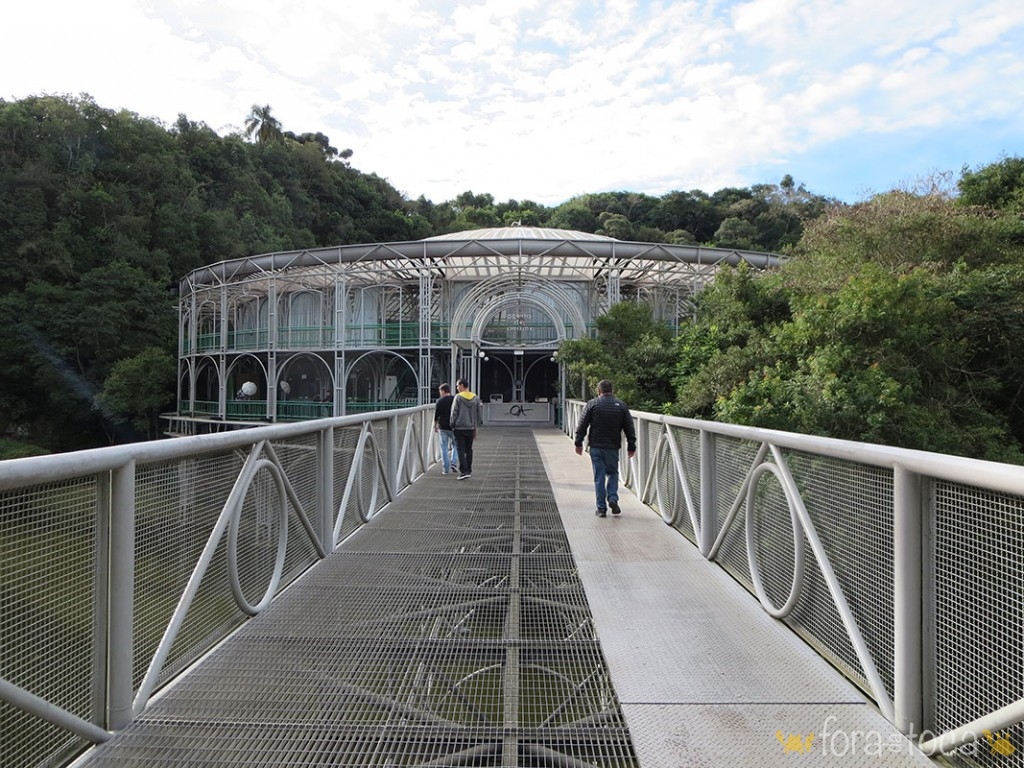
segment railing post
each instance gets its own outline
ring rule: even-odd
[[[110,540],[109,545],[108,676],[107,727],[114,732],[126,727],[133,718],[133,626],[135,546],[135,461],[131,460],[124,465],[112,471],[110,477]]]
[[[387,448],[386,452],[387,462],[387,470],[391,485],[396,494],[401,487],[398,472],[400,460],[399,453],[402,447],[400,441],[398,420],[397,416],[392,415],[387,418]]]
[[[334,548],[333,534],[334,526],[334,500],[333,496],[334,480],[334,471],[333,450],[334,444],[333,427],[329,426],[320,431],[318,443],[318,490],[317,497],[319,526],[318,535],[325,552],[330,553]]]
[[[633,482],[633,489],[637,496],[641,497],[644,491],[643,485],[647,478],[650,465],[650,439],[648,426],[649,422],[644,419],[637,419],[636,435],[637,439],[636,466],[637,470],[635,478],[631,478]]]
[[[92,696],[91,722],[99,726],[107,727],[107,701],[109,677],[107,656],[109,641],[109,602],[102,597],[109,594],[111,561],[111,491],[110,472],[96,475],[96,548],[94,564],[94,578],[96,598],[94,602],[93,625]]]
[[[700,536],[699,547],[703,557],[708,557],[713,547],[717,537],[717,483],[716,438],[714,434],[706,430],[700,430]]]
[[[894,581],[894,711],[897,728],[907,736],[923,732],[923,622],[922,606],[923,572],[923,528],[921,476],[895,464],[893,472],[893,503],[894,525],[893,535]]]
[[[426,465],[422,468],[425,473],[428,467],[432,464],[436,456],[440,456],[438,441],[433,432],[433,422],[434,410],[426,410],[421,412],[420,431]]]

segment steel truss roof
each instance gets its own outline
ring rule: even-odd
[[[657,285],[705,281],[719,266],[746,263],[761,270],[779,265],[781,257],[775,254],[689,245],[631,242],[564,230],[523,228],[509,228],[458,233],[419,241],[352,245],[273,253],[225,261],[193,271],[182,282],[182,294],[237,283],[287,276],[311,285],[331,285],[340,267],[347,279],[374,283],[415,281],[424,273],[449,281],[473,281],[520,270],[538,278],[591,281],[613,274],[624,284]]]

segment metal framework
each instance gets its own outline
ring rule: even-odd
[[[441,381],[464,377],[486,401],[492,396],[511,403],[565,398],[561,370],[551,357],[563,341],[592,333],[594,319],[620,301],[641,301],[653,308],[655,317],[675,327],[688,314],[693,296],[724,265],[748,264],[758,270],[778,265],[778,255],[694,246],[627,242],[575,231],[516,227],[456,233],[414,242],[354,245],[262,255],[222,262],[192,272],[181,281],[178,412],[169,419],[174,435],[215,430],[225,424],[301,420],[429,403]]]

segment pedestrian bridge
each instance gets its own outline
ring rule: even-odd
[[[1022,765],[1024,702],[1024,468],[640,413],[637,458],[626,465],[621,517],[595,518],[589,464],[560,430],[492,424],[481,429],[472,480],[440,475],[430,406],[0,463],[0,766],[563,766]],[[569,403],[566,421],[571,426],[582,404]]]

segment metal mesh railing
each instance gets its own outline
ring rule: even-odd
[[[882,713],[930,754],[942,753],[962,765],[1024,766],[1024,526],[1024,468],[934,454],[640,413],[634,415],[641,438],[635,464],[645,472],[631,482],[640,497],[760,599],[765,609],[786,623],[873,698]],[[570,401],[563,429],[571,435],[584,404]]]
[[[968,485],[939,482],[934,485],[934,537],[929,549],[935,576],[927,604],[929,629],[936,637],[933,657],[925,661],[935,669],[935,731],[943,732],[1024,698],[1024,499]],[[983,742],[965,746],[961,751],[985,766],[1024,765],[1024,726],[1019,723],[1005,727],[990,727]]]
[[[233,484],[246,458],[232,450],[206,456],[141,466],[136,473],[136,494],[133,685],[138,690],[193,571],[214,528]],[[215,588],[202,590],[193,603],[163,668],[161,681],[172,677],[210,647],[210,639],[219,639],[243,621],[245,615],[234,605],[229,592],[218,598]],[[214,556],[205,584],[220,585],[223,594],[227,571],[225,547],[221,545]]]
[[[0,493],[0,677],[86,720],[93,715],[92,669],[103,660],[96,636],[94,611],[97,595],[104,589],[96,574],[95,553],[100,543],[96,512],[97,502],[95,480],[86,478],[50,482]],[[0,700],[0,764],[7,766],[42,765],[52,758],[65,758],[84,746],[84,739]]]
[[[271,598],[382,507],[423,468],[424,454],[430,450],[432,406],[401,411],[268,427],[0,463],[0,731],[0,764],[6,766],[59,765],[91,743],[102,741],[145,708],[151,694],[267,606]],[[376,436],[355,453],[359,437],[369,430]],[[345,498],[344,489],[350,485],[362,491]],[[400,457],[406,469],[398,476]]]

